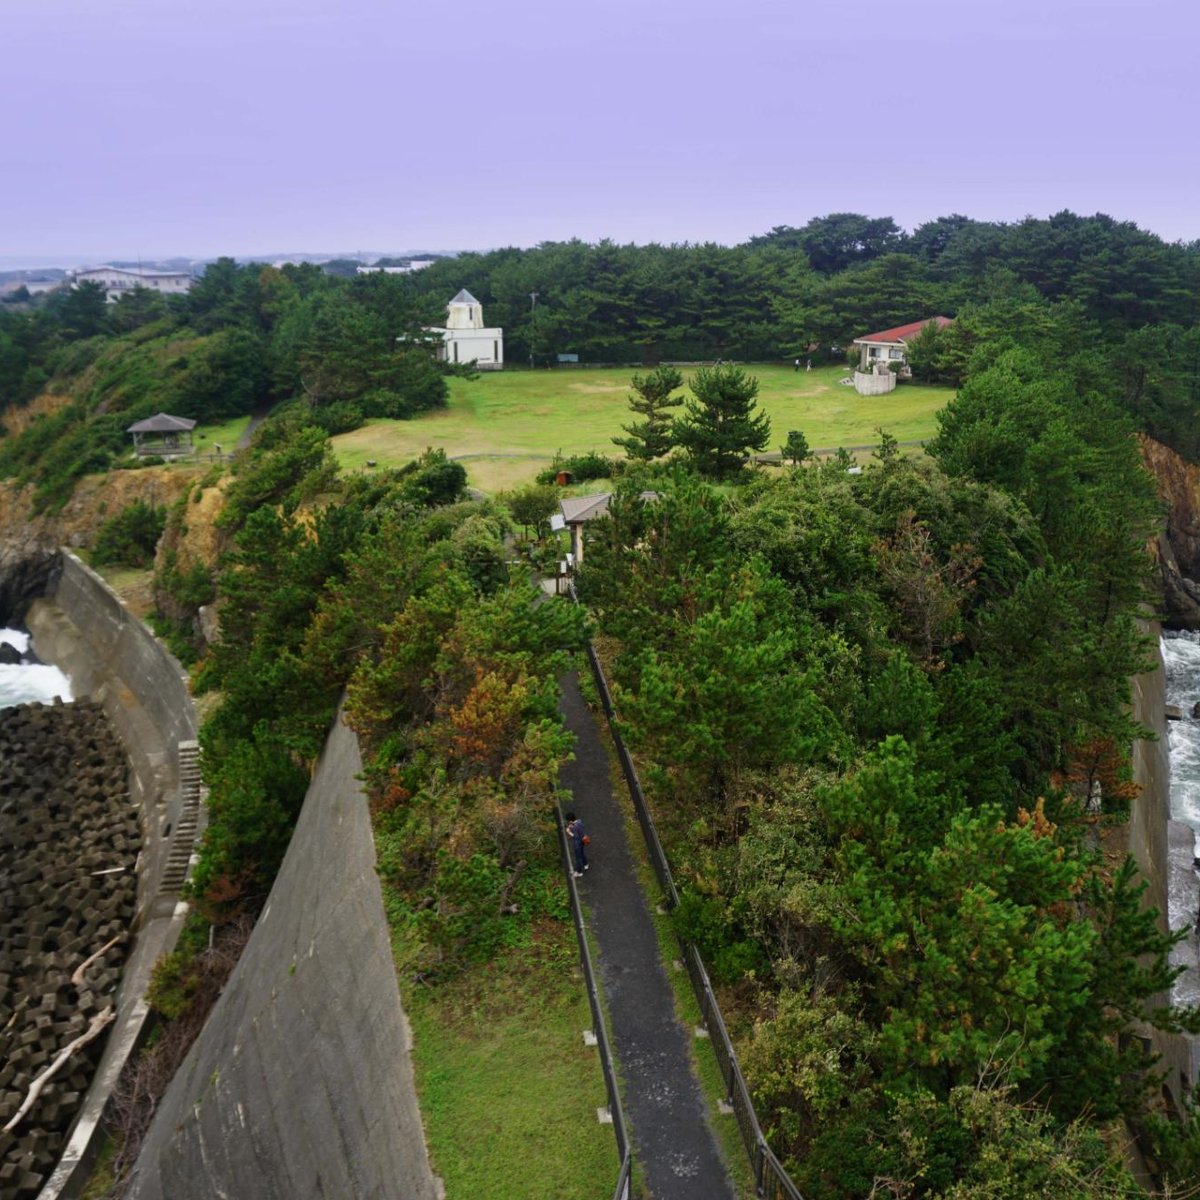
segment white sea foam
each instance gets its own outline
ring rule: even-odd
[[[31,638],[27,632],[9,628],[0,628],[0,643],[7,643],[23,654],[28,650]]]
[[[1171,781],[1171,805],[1173,817],[1188,824],[1200,834],[1200,719],[1191,718],[1192,707],[1200,700],[1200,632],[1164,632],[1161,645],[1166,677],[1167,702],[1182,709],[1183,719],[1168,722]]]
[[[58,667],[41,664],[0,664],[0,708],[33,702],[51,703],[57,696],[67,702],[73,698],[69,679]],[[21,630],[0,629],[0,641],[10,644],[23,654],[28,650],[30,636]]]

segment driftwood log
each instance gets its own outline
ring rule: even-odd
[[[92,1018],[87,1030],[64,1048],[53,1061],[31,1084],[25,1099],[16,1113],[3,1128],[2,1132],[7,1133],[11,1132],[36,1103],[44,1088],[66,1063],[77,1051],[97,1038],[115,1018],[115,1013],[111,1005]]]
[[[103,946],[82,962],[71,977],[71,983],[77,987],[83,984],[87,969],[102,958],[107,952],[119,943],[124,940],[124,933],[119,933],[112,938]]]

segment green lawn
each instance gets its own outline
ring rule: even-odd
[[[493,491],[528,480],[560,450],[567,454],[587,451],[616,452],[610,440],[629,419],[627,397],[632,369],[509,371],[482,374],[476,380],[450,379],[450,403],[445,410],[408,421],[373,420],[360,429],[333,439],[342,467],[355,470],[371,459],[383,466],[401,465],[430,446],[440,446],[452,457],[462,459],[474,485]],[[771,450],[778,449],[790,429],[801,429],[813,449],[876,442],[876,427],[882,427],[902,441],[930,437],[935,431],[935,413],[953,397],[952,389],[904,383],[887,396],[863,397],[837,381],[850,373],[845,367],[827,367],[799,373],[783,365],[757,365],[747,368],[760,380],[759,405],[772,418]]]
[[[219,424],[198,424],[193,433],[194,454],[186,457],[168,459],[166,465],[172,467],[194,469],[198,463],[203,464],[214,461],[218,446],[222,456],[225,460],[235,449],[250,420],[250,415],[243,415]]]
[[[607,1200],[612,1194],[620,1166],[612,1126],[599,1124],[596,1110],[607,1102],[597,1049],[584,1047],[582,1033],[592,1024],[572,925],[548,922],[539,929],[533,946],[509,951],[498,960],[433,989],[404,984],[404,1004],[414,1032],[413,1058],[422,1115],[433,1171],[445,1181],[447,1200]]]
[[[194,432],[194,441],[198,451],[204,454],[214,450],[219,445],[222,453],[229,454],[234,450],[250,419],[249,415],[243,415],[218,425],[199,425]]]

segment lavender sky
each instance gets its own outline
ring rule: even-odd
[[[102,258],[324,251],[484,248],[567,238],[737,242],[771,227],[842,209],[891,216],[906,228],[951,212],[1007,221],[1069,208],[1131,219],[1171,240],[1200,238],[1199,3],[1189,0],[565,0],[0,0],[0,258]]]

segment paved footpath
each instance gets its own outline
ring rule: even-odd
[[[588,848],[590,868],[579,881],[611,1023],[613,1050],[622,1084],[622,1096],[634,1148],[635,1173],[656,1200],[732,1200],[734,1193],[709,1125],[703,1097],[689,1057],[690,1032],[676,1019],[672,990],[661,960],[657,937],[625,834],[623,815],[613,794],[609,759],[594,718],[581,695],[576,674],[563,677],[561,706],[566,725],[576,735],[575,760],[564,768],[559,781],[572,792],[571,808],[581,817],[592,840]]]

